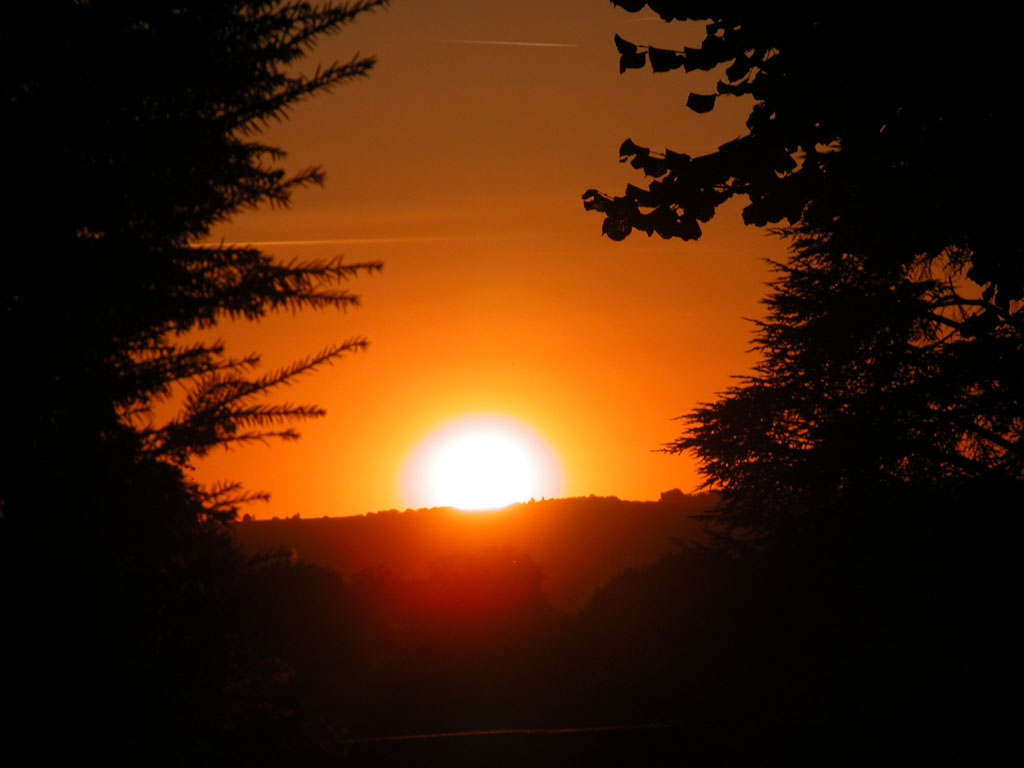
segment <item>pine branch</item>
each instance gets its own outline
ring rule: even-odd
[[[247,379],[237,372],[211,372],[202,377],[188,392],[180,414],[164,426],[142,433],[148,454],[184,465],[192,456],[201,457],[217,446],[228,446],[274,438],[289,440],[299,437],[295,430],[272,428],[292,421],[319,418],[326,412],[317,406],[287,404],[269,405],[252,402],[255,398],[263,396],[281,386],[289,385],[297,378],[350,353],[365,349],[367,342],[360,338],[354,338],[260,377]]]

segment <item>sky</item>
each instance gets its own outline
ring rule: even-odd
[[[403,468],[428,436],[448,421],[480,412],[517,420],[542,437],[559,463],[562,496],[613,495],[632,500],[656,499],[666,489],[696,490],[700,482],[694,459],[659,451],[684,429],[678,418],[724,389],[756,361],[750,341],[770,271],[765,259],[783,256],[784,243],[740,222],[741,202],[724,206],[696,244],[636,234],[617,244],[601,236],[601,214],[584,211],[580,195],[590,187],[619,195],[627,183],[643,184],[642,173],[618,162],[618,146],[628,137],[641,146],[702,154],[741,134],[749,103],[723,100],[711,115],[697,115],[684,107],[689,91],[711,91],[714,75],[628,71],[620,76],[613,37],[675,49],[700,42],[702,27],[663,23],[647,11],[632,15],[597,0],[396,0],[388,10],[368,15],[318,46],[301,68],[350,59],[357,52],[378,59],[371,75],[296,106],[287,121],[270,125],[263,139],[286,150],[289,170],[318,164],[326,173],[326,185],[297,191],[289,208],[247,211],[213,233],[213,240],[256,244],[282,260],[343,256],[347,262],[383,261],[383,271],[351,282],[362,303],[354,312],[308,312],[216,329],[232,353],[260,352],[266,371],[353,336],[367,337],[370,347],[298,381],[271,401],[321,404],[328,416],[298,425],[303,439],[219,451],[195,466],[198,481],[239,480],[251,491],[268,491],[272,500],[243,510],[257,517],[346,515],[419,505],[402,486]]]

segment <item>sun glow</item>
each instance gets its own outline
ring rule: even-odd
[[[414,506],[449,506],[468,511],[495,509],[532,498],[558,495],[562,488],[561,474],[554,453],[540,436],[518,421],[502,416],[479,415],[461,418],[446,424],[427,437],[412,454],[403,473],[403,489],[408,503]]]

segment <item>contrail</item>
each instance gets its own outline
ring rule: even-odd
[[[488,239],[492,238],[461,236],[446,236],[415,236],[321,239],[299,240],[249,241],[224,241],[195,243],[191,247],[201,248],[234,247],[290,246],[307,245],[329,245],[393,243],[424,242],[441,242],[457,240]]]
[[[437,42],[462,44],[483,45],[513,46],[520,47],[541,47],[564,48],[572,48],[579,47],[579,44],[540,42],[516,41],[486,40],[463,39],[439,39]]]

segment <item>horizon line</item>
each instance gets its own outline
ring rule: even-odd
[[[675,497],[652,499],[628,499],[615,495],[589,494],[574,496],[557,496],[534,498],[528,500],[516,501],[500,507],[473,509],[465,509],[449,505],[441,505],[414,507],[379,509],[374,511],[342,514],[322,514],[303,517],[301,512],[293,515],[274,515],[267,517],[257,517],[249,513],[249,521],[238,517],[234,522],[250,522],[294,520],[304,520],[317,521],[325,519],[340,519],[356,517],[369,517],[384,513],[392,513],[403,514],[413,512],[433,511],[452,512],[471,516],[480,513],[498,513],[507,511],[514,507],[535,505],[555,501],[568,501],[613,500],[630,504],[671,504],[675,502]],[[683,491],[677,487],[661,494],[663,498],[666,493],[677,490],[686,498],[691,498],[716,494],[715,490],[703,490]]]

